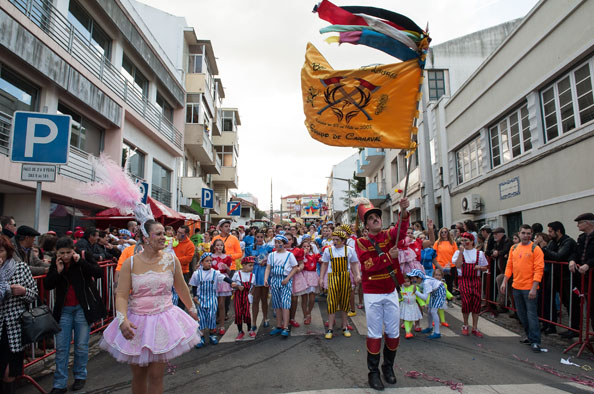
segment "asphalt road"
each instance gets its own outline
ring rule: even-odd
[[[192,351],[172,361],[165,376],[165,392],[172,393],[286,393],[301,392],[354,393],[373,392],[367,385],[365,338],[366,329],[364,312],[360,311],[352,320],[355,329],[350,339],[337,334],[331,341],[323,338],[323,322],[326,318],[325,302],[321,301],[315,308],[312,325],[294,329],[291,338],[271,337],[261,325],[255,340],[234,343],[236,332],[231,318],[227,323],[230,329],[218,345]],[[442,339],[430,340],[420,333],[408,341],[402,338],[397,357],[396,374],[399,382],[394,386],[386,385],[387,392],[404,393],[412,392],[447,393],[458,391],[466,393],[548,393],[559,392],[594,393],[594,372],[560,364],[561,358],[568,358],[562,352],[564,343],[544,337],[543,346],[549,350],[535,355],[528,346],[519,343],[519,326],[505,314],[497,319],[506,327],[484,319],[479,320],[479,327],[485,335],[482,339],[460,336],[462,317],[458,306],[445,311],[450,328],[442,328]],[[130,393],[131,377],[128,366],[116,363],[107,353],[100,351],[89,361],[86,393]],[[576,364],[594,366],[594,356],[585,352],[581,358],[571,358]],[[53,377],[49,375],[38,380],[48,392],[52,386]],[[19,390],[25,393],[36,393],[32,386],[25,386]],[[590,382],[592,386],[576,383],[575,379]]]

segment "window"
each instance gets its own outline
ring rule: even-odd
[[[398,157],[397,157],[393,159],[391,163],[391,177],[392,185],[396,185],[399,181],[398,164]]]
[[[481,167],[482,159],[482,152],[480,148],[479,136],[465,145],[456,152],[457,183],[460,184],[476,177],[482,173]]]
[[[58,113],[72,116],[72,127],[70,143],[72,147],[77,148],[88,153],[98,156],[102,150],[103,138],[104,130],[75,111],[71,109],[62,103],[58,103]]]
[[[145,158],[145,154],[141,152],[124,142],[122,152],[122,166],[126,166],[126,161],[128,161],[128,169],[131,175],[135,178],[140,179],[144,179]]]
[[[234,167],[236,164],[236,160],[234,152],[234,147],[231,145],[227,145],[223,146],[215,146],[215,149],[222,163],[222,166],[229,167]]]
[[[111,49],[111,39],[101,28],[96,22],[76,0],[70,0],[68,14],[68,20],[72,23],[79,35],[89,42],[102,54],[107,58],[110,59]]]
[[[532,148],[527,106],[525,105],[519,109],[514,111],[495,125],[489,128],[489,137],[491,152],[491,167],[494,168],[502,164],[507,162]]]
[[[232,132],[236,131],[235,130],[234,114],[233,111],[222,111],[223,121],[223,131]]]
[[[153,161],[152,185],[160,188],[166,191],[170,191],[171,177],[171,171],[167,169],[158,163]]]
[[[160,93],[157,93],[156,102],[157,106],[161,109],[162,115],[171,122],[173,122],[173,108],[165,99]]]
[[[198,103],[187,103],[186,106],[186,123],[195,124],[200,123],[199,118],[199,112],[200,104]]]
[[[445,74],[443,70],[427,70],[429,85],[429,101],[436,101],[445,94]]]
[[[202,63],[203,56],[200,54],[201,55],[195,54],[190,54],[189,56],[188,71],[189,74],[196,73],[202,73],[203,68]]]
[[[148,80],[137,68],[128,57],[124,53],[122,60],[122,71],[124,75],[128,80],[145,98],[148,97]]]
[[[0,64],[0,114],[11,116],[16,111],[20,110],[29,111],[33,111],[37,110],[37,101],[39,93],[39,89],[9,69]]]
[[[594,98],[592,86],[592,77],[594,66],[594,58],[590,58],[586,63],[579,66],[552,84],[541,91],[541,102],[543,113],[545,129],[545,140],[549,141],[586,123],[594,119]]]

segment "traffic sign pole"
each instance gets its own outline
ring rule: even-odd
[[[36,192],[35,205],[35,209],[34,226],[35,230],[39,231],[40,208],[41,204],[42,190],[42,182],[38,181],[37,182]]]

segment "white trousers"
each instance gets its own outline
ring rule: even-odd
[[[364,300],[368,331],[367,338],[382,338],[384,330],[387,336],[391,338],[399,338],[400,315],[398,294],[395,289],[392,293],[384,294],[364,294]]]

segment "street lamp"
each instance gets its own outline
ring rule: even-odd
[[[350,194],[351,188],[351,179],[343,178],[341,178],[332,176],[330,177],[325,177],[332,180],[337,180],[346,181],[348,184],[348,199],[347,197],[348,203],[348,210],[347,219],[350,225],[350,216],[351,198]],[[332,208],[333,214],[334,216],[334,191],[333,189],[332,204]]]

